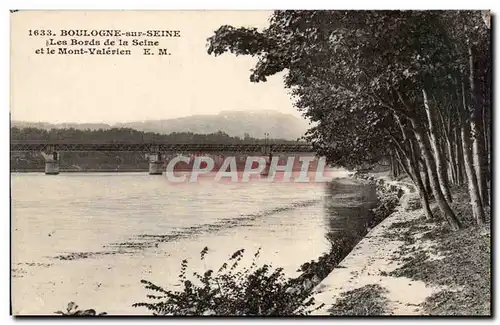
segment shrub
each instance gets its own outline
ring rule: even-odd
[[[374,216],[367,226],[371,229],[395,211],[396,207],[399,205],[403,192],[400,188],[394,185],[385,185],[382,183],[377,185],[377,196],[379,200],[377,207],[372,210]]]
[[[351,234],[350,236],[343,234],[330,233],[326,235],[326,237],[330,244],[330,250],[326,253],[320,256],[317,261],[312,260],[300,266],[299,271],[303,272],[302,278],[309,278],[314,279],[316,277],[315,284],[328,276],[328,275],[349,253],[360,239],[360,235]]]
[[[260,249],[255,253],[250,267],[239,268],[238,266],[244,254],[244,248],[237,251],[215,272],[209,268],[203,275],[193,272],[194,281],[187,278],[186,274],[188,266],[188,260],[182,260],[179,277],[182,287],[180,291],[175,291],[163,288],[146,280],[141,280],[146,289],[156,292],[147,296],[152,302],[142,302],[132,305],[136,307],[145,307],[156,315],[277,315],[307,315],[313,310],[306,310],[315,303],[310,292],[305,291],[292,279],[285,278],[282,268],[273,269],[270,265],[266,264],[258,267],[256,263]],[[205,246],[200,255],[202,261],[209,249]]]
[[[108,314],[106,312],[102,312],[98,314],[96,312],[94,309],[80,310],[77,308],[80,307],[73,302],[69,302],[67,306],[66,311],[56,311],[55,314],[58,314],[64,316],[104,316]]]

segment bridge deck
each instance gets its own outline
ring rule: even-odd
[[[226,153],[230,152],[237,153],[264,153],[270,151],[274,153],[302,153],[313,152],[312,146],[305,144],[228,144],[186,144],[164,143],[129,143],[123,142],[101,143],[76,143],[57,141],[44,142],[34,141],[11,141],[10,152],[39,152],[43,151],[76,152],[101,151],[110,152],[170,152],[181,153],[185,152],[196,153]]]

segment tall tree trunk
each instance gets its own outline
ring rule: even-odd
[[[394,156],[391,152],[390,155],[390,161],[391,175],[391,179],[395,179],[396,175],[396,165]]]
[[[482,131],[483,149],[483,154],[485,162],[486,168],[485,174],[488,181],[491,177],[490,172],[490,162],[489,157],[490,149],[488,139],[489,135],[490,122],[489,124],[490,118],[490,105],[491,101],[490,98],[491,97],[489,89],[491,87],[489,82],[485,82],[483,86],[483,92],[478,96],[484,97],[481,102],[481,119],[480,123]],[[489,80],[489,74],[487,71],[485,78]]]
[[[394,170],[395,168],[395,178],[399,177],[400,175],[400,165],[397,159],[395,159]]]
[[[485,151],[484,155],[488,168],[487,179],[491,181],[491,157],[490,157],[492,149],[491,144],[491,135],[490,122],[492,117],[491,114],[491,110],[492,96],[491,91],[492,87],[492,72],[491,68],[492,66],[491,62],[492,62],[491,56],[493,48],[492,45],[492,34],[490,31],[489,35],[489,45],[487,59],[488,64],[486,68],[485,85],[485,99],[483,107],[483,125],[485,144]],[[490,30],[491,28],[491,10],[486,10],[482,12],[482,17],[485,23],[486,27]]]
[[[400,151],[396,150],[396,154],[400,163],[407,175],[411,178],[413,182],[416,186],[419,194],[422,206],[424,209],[425,216],[427,220],[434,218],[429,203],[429,194],[426,190],[419,171],[418,168],[418,161],[415,161],[415,154],[413,146],[410,141],[410,153],[406,154],[400,146]],[[401,150],[401,154],[399,153]]]
[[[442,110],[438,108],[437,111],[438,111],[444,136],[446,142],[444,146],[443,152],[446,152],[448,156],[447,159],[449,166],[448,170],[450,171],[450,177],[453,184],[458,184],[457,166],[455,154],[453,136],[452,132],[453,132],[451,125],[451,104],[448,110],[448,125],[446,122]]]
[[[435,115],[433,111],[432,107],[429,103],[426,91],[422,89],[425,111],[426,111],[429,127],[430,144],[433,150],[436,164],[436,169],[438,178],[442,193],[443,193],[445,198],[448,202],[452,202],[452,197],[450,192],[448,179],[448,175],[444,158],[438,140],[435,119]]]
[[[437,172],[435,168],[433,157],[430,150],[427,146],[424,133],[421,129],[417,122],[413,117],[410,120],[414,129],[414,133],[419,147],[428,169],[431,186],[434,197],[441,211],[443,216],[447,221],[452,229],[452,230],[456,230],[460,229],[462,225],[451,208],[442,191],[439,182]]]
[[[432,190],[429,177],[427,165],[426,165],[424,160],[421,157],[418,162],[421,173],[422,179],[424,183],[424,185],[429,197],[429,199],[432,199]]]
[[[411,169],[413,169],[413,173],[415,174],[415,178],[416,184],[418,188],[422,206],[424,209],[425,215],[427,220],[433,219],[433,215],[430,207],[429,198],[429,193],[426,188],[423,181],[420,173],[418,160],[417,153],[412,140],[410,140],[410,144],[411,156],[409,160],[409,164]]]
[[[489,142],[489,124],[487,114],[488,114],[488,110],[484,104],[483,108],[482,117],[484,140],[484,145],[485,151],[484,149],[484,154],[488,168],[488,172],[487,177],[489,180],[491,176],[490,169],[490,151],[491,153]]]
[[[485,150],[484,154],[488,168],[487,173],[488,171],[487,178],[489,180],[491,180],[491,154],[492,150],[491,143],[491,121],[492,117],[491,112],[491,102],[492,104],[491,87],[492,83],[491,76],[491,69],[487,68],[487,82],[485,86],[485,98],[483,107],[482,105],[483,110],[482,119],[483,119],[484,143]]]
[[[474,164],[481,201],[484,206],[489,206],[489,197],[487,181],[487,175],[488,167],[485,162],[484,149],[483,145],[484,141],[483,137],[483,133],[479,122],[476,115],[475,118],[475,122],[471,122],[471,126],[472,132],[474,136],[472,151]]]
[[[464,156],[462,146],[462,144],[459,127],[454,129],[455,143],[455,152],[457,164],[457,176],[458,184],[461,185],[465,183],[466,176],[465,173],[464,160]]]
[[[452,142],[452,138],[451,140],[449,137],[445,140],[447,141],[446,146],[446,147],[448,154],[449,159],[449,163],[451,174],[452,183],[457,185],[458,181],[458,175],[456,158],[454,150],[454,145]]]
[[[485,171],[487,168],[484,163],[484,148],[482,145],[483,140],[481,127],[482,119],[480,115],[481,111],[478,107],[478,101],[476,95],[476,81],[474,61],[475,58],[472,47],[468,41],[469,67],[469,84],[471,113],[470,124],[473,138],[472,147],[473,162],[481,201],[484,205],[489,205],[489,201],[488,194]]]
[[[410,171],[409,164],[409,162],[407,158],[405,153],[401,151],[396,148],[395,153],[397,160],[402,168],[403,170],[412,181],[413,182],[415,183],[415,178],[414,174]]]
[[[443,157],[444,163],[445,164],[447,173],[446,173],[448,181],[448,185],[457,183],[456,182],[456,178],[453,161],[454,157],[451,155],[451,151],[450,150],[451,144],[448,139],[446,135],[443,136],[444,139],[440,140],[440,149],[442,153]]]
[[[459,179],[458,172],[458,163],[456,159],[455,150],[455,145],[454,128],[452,122],[452,107],[451,103],[448,107],[448,124],[445,126],[443,118],[443,127],[446,132],[446,137],[448,154],[449,156],[453,180],[454,184],[459,184],[458,177]]]
[[[477,184],[477,180],[475,171],[473,167],[472,151],[469,146],[470,142],[470,137],[468,125],[467,123],[463,123],[461,130],[462,143],[464,152],[465,164],[465,168],[467,176],[468,181],[468,185],[472,209],[474,218],[477,224],[481,224],[485,222],[485,217]]]
[[[475,171],[473,165],[472,151],[470,137],[470,126],[468,122],[462,118],[460,120],[461,130],[462,146],[464,155],[465,167],[468,183],[470,202],[472,209],[474,218],[477,224],[482,224],[485,220],[485,216],[480,195]],[[462,96],[463,112],[468,112],[468,108],[465,95],[465,88],[462,82]]]

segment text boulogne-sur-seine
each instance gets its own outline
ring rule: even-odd
[[[180,30],[158,30],[136,31],[109,30],[93,30],[81,29],[82,30],[67,29],[61,30],[59,35],[65,37],[67,36],[72,37],[97,37],[95,36],[104,37],[167,37],[181,37]]]

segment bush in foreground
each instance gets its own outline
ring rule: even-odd
[[[78,304],[77,306],[74,302],[70,302],[67,306],[65,311],[56,311],[55,314],[58,314],[64,316],[104,316],[108,314],[106,312],[102,312],[98,314],[97,313],[94,309],[80,310]]]
[[[237,251],[215,272],[211,269],[206,271],[203,275],[193,272],[194,280],[188,279],[186,275],[188,264],[187,260],[182,261],[179,277],[183,288],[178,291],[169,290],[145,280],[141,281],[147,289],[155,292],[156,294],[146,296],[153,302],[142,302],[132,305],[136,307],[145,307],[156,315],[235,315],[239,316],[266,315],[308,315],[312,310],[306,310],[315,303],[309,290],[305,290],[291,279],[285,278],[282,268],[273,269],[268,263],[258,267],[256,261],[259,251],[254,256],[251,266],[242,268],[238,267],[244,253],[243,249]],[[201,253],[201,260],[203,260],[209,249],[205,248]]]

